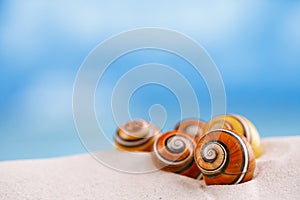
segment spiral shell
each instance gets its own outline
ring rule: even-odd
[[[224,129],[232,131],[240,135],[241,135],[245,136],[252,147],[256,158],[257,158],[262,154],[262,150],[260,137],[258,132],[254,125],[247,119],[245,117],[238,115],[222,115],[214,118],[209,122],[208,122],[204,128],[204,133],[208,132],[215,129]]]
[[[255,157],[252,149],[250,145],[244,136],[241,136],[231,131],[225,130],[223,129],[214,130],[209,132],[202,137],[196,147],[195,154],[195,160],[197,164],[203,175],[203,179],[207,185],[218,184],[236,184],[248,181],[252,179],[256,165],[255,161]]]
[[[126,123],[120,126],[116,133],[115,138],[115,145],[117,149],[125,151],[152,151],[153,144],[155,140],[160,134],[160,132],[158,128],[154,125],[144,120],[138,119],[137,120],[133,120]]]
[[[198,179],[201,177],[201,173],[194,160],[194,153],[196,142],[197,141],[188,134],[183,132],[172,131],[166,133],[162,135],[155,141],[153,149],[152,158],[156,166],[160,169],[165,171],[172,172],[187,176],[193,178]]]
[[[179,132],[183,132],[187,133],[197,140],[198,141],[203,135],[203,131],[205,124],[205,122],[198,120],[184,120],[177,125],[175,129]]]

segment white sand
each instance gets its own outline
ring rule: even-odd
[[[163,172],[158,172],[138,175],[122,173],[116,171],[108,168],[100,164],[88,154],[61,158],[34,160],[4,162],[0,163],[0,200],[7,199],[13,200],[18,199],[240,199],[244,200],[249,199],[300,199],[300,136],[296,137],[276,138],[263,139],[264,155],[257,160],[257,166],[254,179],[246,183],[237,185],[215,186],[206,186],[203,182],[175,174]],[[148,154],[143,154],[144,164],[151,168],[152,165]],[[113,156],[119,153],[115,151],[105,152],[106,155]],[[122,154],[124,161],[127,154]]]

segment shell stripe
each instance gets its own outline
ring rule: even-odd
[[[217,140],[211,140],[209,143],[209,144],[205,144],[205,146],[210,144],[212,143],[220,143],[221,148],[223,148],[225,155],[225,157],[223,161],[225,160],[225,164],[224,162],[221,166],[214,170],[210,170],[203,168],[202,167],[198,165],[201,169],[202,173],[209,177],[215,177],[222,173],[224,173],[225,170],[229,164],[230,159],[230,155],[229,150],[225,144],[224,143]]]
[[[190,163],[185,166],[181,169],[175,172],[176,173],[180,174],[184,172],[185,171],[189,170],[193,165],[194,163],[194,159],[192,159]]]
[[[230,115],[235,118],[240,122],[242,126],[244,131],[244,135],[251,144],[252,137],[251,139],[251,133],[248,125],[245,120],[241,117],[237,115]]]
[[[122,140],[127,142],[128,141],[129,142],[134,141],[138,141],[143,140],[149,138],[149,134],[145,135],[147,136],[141,137],[134,137],[133,135],[134,139],[125,139],[121,137],[119,132],[117,132],[117,136],[121,138],[122,138]]]
[[[137,147],[141,145],[145,144],[150,141],[151,138],[143,138],[135,140],[125,140],[118,135],[120,134],[117,134],[115,138],[115,142],[119,145],[129,148],[132,148]]]
[[[134,148],[145,144],[150,141],[151,141],[152,137],[156,135],[159,132],[152,127],[150,127],[150,128],[147,135],[146,136],[141,138],[137,138],[133,140],[123,139],[125,138],[120,137],[120,134],[118,130],[117,133],[115,137],[115,142],[119,144],[118,145],[129,148]]]
[[[172,160],[167,159],[162,156],[164,155],[161,155],[158,149],[158,147],[157,143],[159,138],[155,140],[154,145],[153,151],[157,158],[158,159],[163,162],[165,162],[163,163],[167,166],[170,165],[174,165],[174,161]],[[177,160],[176,163],[177,164],[183,164],[186,160],[187,159],[183,159],[183,160],[178,162]],[[178,136],[189,139],[189,138],[186,137],[182,135],[175,135]],[[187,158],[191,157],[189,156],[191,155],[187,156]],[[174,137],[173,135],[172,137]]]
[[[249,163],[249,158],[248,151],[247,147],[245,143],[242,139],[241,137],[240,137],[236,134],[232,132],[227,130],[222,130],[225,132],[231,135],[236,138],[239,143],[239,144],[242,148],[242,154],[243,158],[242,161],[241,174],[231,183],[233,184],[237,184],[241,182],[244,178],[248,169]]]

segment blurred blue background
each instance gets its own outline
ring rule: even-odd
[[[262,137],[299,135],[298,127],[300,116],[300,1],[260,1],[193,3],[181,3],[153,1],[148,2],[132,1],[121,2],[115,1],[106,2],[102,1],[12,1],[0,1],[0,160],[23,159],[60,156],[85,152],[77,134],[72,116],[72,91],[77,72],[84,59],[95,46],[109,37],[122,31],[140,27],[159,27],[171,29],[181,32],[191,37],[204,47],[217,65],[222,76],[226,90],[228,113],[239,113],[250,119],[257,127]],[[129,104],[134,117],[139,117],[153,103],[168,102],[166,109],[174,110],[174,117],[178,116],[176,99],[164,88],[156,86],[150,88],[146,86],[134,94]],[[176,58],[161,52],[144,51],[119,61],[119,65],[131,67],[138,63],[161,62],[179,68]],[[203,88],[196,94],[202,96],[201,104],[203,111],[202,119],[209,120],[209,95],[205,87],[192,82],[193,86]],[[113,75],[121,69],[113,66],[102,81],[108,91],[113,83]],[[112,123],[107,128],[109,137],[111,137],[115,128]],[[148,95],[158,97],[149,101]],[[186,76],[192,75],[192,71],[186,71]]]

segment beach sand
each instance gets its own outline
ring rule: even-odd
[[[269,138],[263,139],[264,154],[257,161],[257,165],[254,178],[250,181],[242,184],[234,185],[222,185],[206,186],[203,181],[196,180],[176,174],[158,171],[152,173],[138,174],[123,173],[109,168],[101,164],[89,154],[49,159],[31,160],[24,160],[0,162],[0,200],[35,199],[131,199],[240,199],[244,200],[251,199],[300,199],[300,136],[294,137]],[[126,153],[121,153],[117,151],[102,152],[102,154],[112,159],[120,158],[125,165],[131,162],[131,157]],[[153,167],[149,154],[141,152],[139,160],[143,166],[148,169],[152,169]]]

